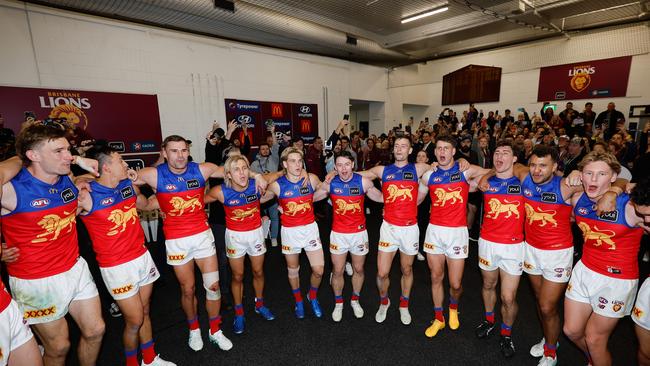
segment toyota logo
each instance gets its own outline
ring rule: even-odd
[[[305,105],[306,106],[301,106],[300,108],[300,112],[304,114],[306,114],[310,112],[310,107]]]
[[[251,117],[247,115],[240,115],[237,120],[241,123],[245,123],[247,124],[251,122]]]

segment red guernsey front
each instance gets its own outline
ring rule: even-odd
[[[460,171],[459,164],[456,162],[450,169],[446,170],[439,168],[429,176],[428,184],[429,192],[432,202],[429,222],[434,225],[449,227],[460,227],[467,226],[467,202],[469,190],[469,185],[463,173]]]
[[[330,196],[333,207],[333,212],[332,231],[339,233],[356,233],[365,230],[366,221],[364,211],[364,200],[365,196],[363,188],[362,176],[354,172],[352,178],[346,182],[342,181],[339,175],[335,177],[330,184]]]
[[[481,228],[480,236],[484,239],[495,243],[508,244],[516,244],[521,243],[524,239],[524,231],[523,227],[525,218],[524,199],[521,193],[521,187],[519,179],[515,177],[505,179],[497,178],[495,175],[488,180],[489,187],[484,193],[484,219]]]
[[[277,180],[280,190],[279,203],[283,211],[281,217],[281,224],[285,227],[292,227],[308,225],[315,221],[313,209],[313,189],[310,184],[303,186],[303,179],[296,183],[290,182],[284,175]]]
[[[260,203],[260,196],[256,191],[254,179],[249,179],[248,186],[244,191],[240,192],[226,186],[225,184],[221,186],[224,197],[224,206],[226,221],[226,227],[230,230],[244,232],[256,229],[261,226]]]
[[[403,167],[397,167],[395,164],[384,167],[382,178],[382,190],[384,202],[384,220],[392,225],[401,226],[409,226],[417,224],[417,206],[418,184],[419,179],[416,168],[414,164],[409,163]]]
[[[571,248],[573,245],[573,241],[571,229],[571,205],[564,202],[560,186],[562,178],[554,175],[550,182],[539,185],[534,183],[528,174],[522,184],[523,193],[525,200],[526,221],[524,226],[525,232],[526,242],[530,245],[538,249],[547,250],[557,250]]]

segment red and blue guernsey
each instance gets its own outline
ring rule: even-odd
[[[140,223],[136,206],[137,195],[129,179],[124,179],[114,188],[107,187],[95,182],[90,182],[92,203],[92,209],[88,214],[81,216],[90,236],[99,266],[105,268],[119,265],[138,258],[146,252],[144,232]]]
[[[10,303],[12,299],[10,295],[6,289],[2,281],[0,279],[0,313],[1,313],[7,308]]]
[[[564,201],[561,190],[561,183],[562,177],[554,176],[549,182],[539,185],[534,183],[529,173],[524,180],[522,186],[525,203],[526,220],[524,225],[525,231],[526,242],[537,249],[548,250],[557,250],[571,248],[573,245],[573,240],[570,222],[572,207]]]
[[[313,210],[313,195],[314,191],[310,184],[303,186],[303,179],[296,183],[290,182],[284,175],[276,181],[280,188],[280,196],[278,199],[283,212],[281,216],[281,224],[285,227],[293,227],[311,224],[315,221]]]
[[[488,179],[489,188],[484,193],[484,219],[482,224],[480,236],[484,239],[493,242],[503,244],[517,244],[523,242],[524,238],[524,224],[525,218],[524,199],[522,192],[520,180],[516,177],[512,177],[504,179],[494,176]]]
[[[640,227],[629,226],[625,217],[626,206],[630,199],[627,194],[620,194],[616,200],[616,210],[598,215],[595,209],[596,204],[583,193],[580,197],[574,209],[576,221],[583,234],[584,246],[581,260],[586,267],[605,276],[622,279],[638,279],[639,275],[637,256],[643,231]]]
[[[398,167],[394,164],[384,167],[382,178],[382,190],[384,202],[384,220],[390,224],[398,226],[409,226],[417,224],[417,214],[418,176],[415,164],[410,163],[402,167]]]
[[[16,193],[16,208],[10,213],[2,216],[2,233],[8,248],[17,247],[20,251],[20,255],[14,263],[6,263],[8,272],[13,277],[24,279],[36,279],[48,277],[68,271],[76,262],[79,254],[76,225],[76,216],[78,191],[68,176],[61,176],[55,184],[48,184],[34,177],[27,169],[23,168],[11,181]]]
[[[341,180],[340,176],[336,176],[330,184],[330,196],[333,207],[333,212],[332,231],[339,233],[356,233],[365,230],[366,221],[364,211],[364,201],[365,195],[362,180],[362,176],[354,172],[350,181],[345,182]]]
[[[260,203],[260,194],[256,192],[255,181],[249,178],[248,186],[242,193],[224,185],[226,184],[221,185],[224,198],[224,206],[226,223],[226,227],[230,230],[242,232],[254,230],[261,226]]]
[[[197,163],[189,161],[186,170],[183,174],[176,174],[170,171],[167,164],[162,164],[157,167],[157,181],[156,196],[164,217],[163,231],[167,239],[176,239],[191,236],[203,232],[209,228],[204,208],[204,193],[205,181]]]
[[[464,175],[460,170],[458,162],[455,162],[453,166],[446,170],[439,167],[436,171],[432,173],[428,181],[428,186],[432,204],[430,212],[430,218],[429,222],[434,225],[449,227],[462,227],[467,226],[466,211],[469,189],[469,185]]]

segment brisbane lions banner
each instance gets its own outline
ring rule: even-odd
[[[541,68],[538,91],[538,101],[566,100],[620,97],[626,96],[629,75],[632,56],[621,57],[554,66]]]
[[[47,89],[0,86],[0,113],[4,116],[5,127],[13,129],[16,134],[20,131],[20,125],[25,119],[26,114],[33,113],[34,117],[41,120],[49,118],[56,119],[65,118],[67,123],[75,130],[73,139],[78,147],[86,140],[106,140],[113,147],[122,153],[131,166],[138,167],[149,164],[157,159],[162,138],[157,96],[151,95],[82,91],[63,89]]]
[[[256,146],[261,142],[265,141],[270,126],[275,126],[276,136],[280,139],[289,139],[296,136],[301,136],[306,143],[311,143],[318,134],[318,117],[316,104],[309,104],[255,101],[234,99],[225,99],[226,117],[228,121],[235,120],[239,126],[246,124],[249,130],[248,134],[252,146]],[[234,134],[243,142],[243,131],[239,127]]]

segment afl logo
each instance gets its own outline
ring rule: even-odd
[[[50,204],[50,200],[46,198],[40,198],[32,201],[31,200],[30,206],[36,208],[44,207],[49,205]]]
[[[487,190],[490,192],[496,192],[500,189],[497,187],[491,187]]]
[[[338,188],[334,188],[334,193],[340,194],[341,192],[342,194],[342,189]]]
[[[386,176],[386,180],[391,180],[395,178],[395,175],[394,174],[390,174]]]
[[[288,191],[284,193],[284,196],[289,197],[293,195],[293,192],[292,191]]]
[[[106,198],[101,201],[101,205],[107,206],[108,205],[112,204],[114,201],[115,200],[111,197],[107,198]]]
[[[237,205],[239,204],[239,200],[235,199],[228,201],[228,204],[231,205]]]
[[[525,189],[524,191],[524,195],[528,197],[531,197],[532,195],[532,191],[528,189]]]
[[[436,183],[438,183],[442,181],[442,178],[440,177],[436,177],[432,180]]]
[[[169,191],[173,191],[177,189],[177,187],[173,184],[167,184],[165,187],[166,190]]]
[[[310,107],[305,105],[304,105],[300,107],[300,112],[304,114],[310,113]]]
[[[582,207],[578,209],[578,213],[582,215],[587,215],[588,213],[588,209],[584,207]]]
[[[238,122],[239,122],[243,124],[244,123],[248,124],[251,123],[252,118],[250,116],[246,115],[241,115],[237,118]]]

